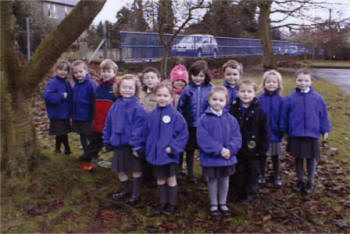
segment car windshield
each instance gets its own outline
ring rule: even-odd
[[[192,43],[193,41],[193,37],[192,36],[190,37],[185,37],[179,42],[182,43]]]

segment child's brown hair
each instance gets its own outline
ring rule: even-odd
[[[135,93],[138,98],[140,98],[141,90],[141,84],[137,76],[132,74],[126,74],[122,76],[121,76],[118,82],[113,84],[113,91],[114,95],[118,98],[121,97],[120,91],[120,87],[123,81],[126,80],[133,80],[135,83]]]
[[[235,60],[228,60],[227,62],[222,65],[222,70],[224,73],[226,69],[229,68],[236,69],[238,70],[240,75],[244,74],[243,73],[243,65],[237,61]]]
[[[100,69],[112,69],[115,73],[116,75],[118,72],[119,67],[118,66],[113,60],[109,59],[104,59],[100,64]]]
[[[298,69],[295,74],[295,78],[297,78],[300,74],[309,75],[310,75],[310,76],[312,80],[314,79],[312,70],[308,68],[300,68],[302,69]]]
[[[201,71],[204,73],[205,77],[204,83],[207,84],[209,84],[212,78],[212,75],[208,67],[208,65],[206,61],[202,60],[197,60],[199,61],[194,62],[191,66],[189,70],[189,78],[190,82],[194,82],[192,80],[192,75],[197,76]]]
[[[251,79],[247,78],[241,80],[239,80],[238,85],[238,90],[244,85],[253,86],[254,91],[257,92],[257,85],[255,81]]]
[[[88,67],[86,63],[84,61],[80,60],[75,60],[71,65],[72,68],[74,68],[74,67],[82,65],[84,69],[88,72]]]

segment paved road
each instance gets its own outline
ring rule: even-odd
[[[319,69],[315,69],[315,76],[318,78],[322,79],[339,86],[346,92],[350,94],[350,69],[334,69],[323,68]]]

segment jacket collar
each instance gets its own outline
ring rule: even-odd
[[[117,78],[118,77],[113,77],[115,78],[112,78],[108,80],[105,81],[101,78],[98,82],[99,85],[107,84],[108,85],[112,85],[116,82]]]
[[[223,86],[227,88],[228,89],[236,89],[239,87],[237,85],[233,86],[230,84],[225,80],[223,83]]]
[[[303,92],[298,88],[294,89],[296,90],[296,93],[304,94],[308,94],[314,92],[314,89],[311,85],[310,88],[308,92],[307,93]]]

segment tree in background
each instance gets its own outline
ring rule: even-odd
[[[1,170],[8,176],[21,176],[27,174],[38,162],[38,149],[33,122],[32,121],[31,106],[32,94],[40,82],[58,59],[90,24],[103,6],[106,0],[81,0],[64,20],[46,37],[40,43],[31,59],[24,65],[19,64],[19,55],[15,40],[14,15],[13,0],[6,1],[0,1],[0,45],[1,99]]]

